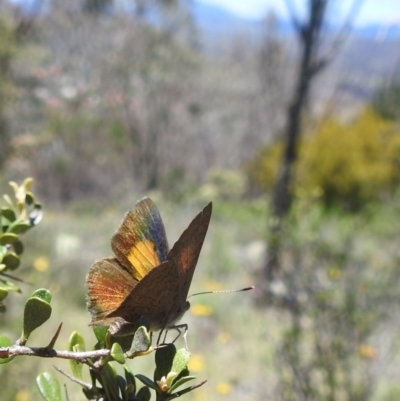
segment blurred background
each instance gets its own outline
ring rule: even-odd
[[[171,247],[202,206],[213,200],[213,216],[190,292],[257,286],[252,293],[199,296],[191,300],[192,307],[183,320],[189,323],[188,343],[192,354],[190,371],[208,384],[185,396],[187,400],[273,400],[388,401],[400,399],[400,224],[400,3],[390,0],[246,0],[0,0],[0,193],[9,192],[8,182],[34,177],[34,191],[46,210],[42,223],[24,237],[26,249],[22,266],[15,275],[25,280],[22,294],[11,294],[6,300],[7,312],[0,314],[0,331],[15,340],[20,336],[23,304],[35,288],[46,287],[53,292],[53,316],[29,339],[28,346],[46,346],[61,320],[65,323],[56,348],[66,350],[68,337],[74,329],[83,334],[89,350],[96,342],[89,325],[90,317],[85,308],[85,275],[94,261],[111,253],[110,238],[125,214],[142,196],[150,196],[161,210]],[[69,372],[68,362],[25,357],[0,367],[1,400],[29,401],[41,399],[35,384],[36,375],[45,370],[55,373],[52,363]],[[152,376],[153,356],[129,362],[133,372]],[[79,386],[58,375],[66,385],[70,400],[84,399]]]

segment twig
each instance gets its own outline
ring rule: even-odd
[[[79,361],[85,363],[88,358],[98,358],[105,357],[110,355],[110,349],[105,349],[90,351],[78,352],[58,350],[46,347],[30,347],[18,345],[13,345],[9,347],[0,347],[0,358],[6,358],[25,355],[26,356],[34,356],[46,358],[54,358],[71,359]]]
[[[71,375],[54,365],[52,366],[59,372],[65,376],[72,381],[76,383],[89,390],[93,387],[88,383],[82,381]]]

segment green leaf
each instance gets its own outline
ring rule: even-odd
[[[165,346],[163,346],[157,349],[155,353],[155,357],[156,369],[154,375],[154,381],[159,381],[162,377],[166,377],[171,370],[173,362],[176,352],[176,347],[172,344],[168,344]]]
[[[93,331],[96,337],[96,338],[103,348],[104,344],[105,346],[106,339],[106,335],[108,330],[108,326],[102,326],[98,327],[93,327]]]
[[[0,280],[0,284],[3,288],[8,290],[9,291],[21,292],[20,288],[13,283],[13,282],[1,279]]]
[[[124,393],[125,395],[124,400],[134,399],[133,398],[136,392],[136,389],[134,385],[132,384],[127,384]]]
[[[172,385],[169,390],[169,392],[171,392],[175,390],[187,382],[192,380],[196,379],[196,376],[192,376],[194,375],[190,376],[185,376],[175,381]]]
[[[126,380],[128,386],[131,385],[132,385],[135,390],[136,388],[136,383],[135,378],[133,374],[127,365],[124,365],[125,376],[125,380]],[[135,392],[135,391],[136,390],[132,391]]]
[[[25,202],[27,205],[31,205],[34,204],[35,198],[32,192],[28,191],[27,191],[25,195]]]
[[[1,207],[0,212],[1,215],[5,217],[8,221],[13,222],[16,220],[16,215],[13,209],[9,207]]]
[[[68,350],[71,351],[78,352],[85,351],[85,344],[84,339],[81,334],[76,331],[74,331],[71,335],[69,339],[68,346]],[[83,365],[77,361],[72,359],[69,360],[72,372],[74,376],[80,379],[82,379],[82,373]]]
[[[3,245],[12,244],[18,241],[19,238],[18,235],[17,235],[13,233],[5,233],[1,235],[0,236],[0,245]]]
[[[190,353],[187,349],[183,348],[177,351],[174,357],[171,369],[171,371],[179,373],[185,369],[186,369],[188,363],[190,358]]]
[[[150,391],[148,387],[142,387],[138,392],[136,396],[137,400],[140,401],[150,401],[151,395]]]
[[[104,389],[106,393],[108,400],[119,400],[119,389],[117,375],[115,370],[109,362],[102,367],[101,374],[101,382]]]
[[[123,364],[125,363],[125,359],[123,351],[121,347],[118,343],[114,343],[112,346],[110,355],[112,356],[115,361],[121,364]]]
[[[14,251],[17,255],[21,255],[23,253],[24,249],[23,243],[19,240],[14,243],[13,242],[13,247]]]
[[[61,394],[60,386],[57,380],[48,372],[44,372],[37,376],[36,381],[39,390],[43,397],[47,401],[62,401]]]
[[[19,187],[17,183],[13,181],[10,181],[8,184],[11,186],[15,193],[17,193],[18,192],[20,187]]]
[[[9,227],[9,231],[16,234],[22,234],[29,230],[31,227],[31,225],[25,222],[18,221],[20,222],[16,222]]]
[[[36,290],[32,293],[31,298],[34,297],[40,298],[42,300],[48,303],[50,303],[52,299],[52,296],[50,291],[44,288]]]
[[[3,197],[7,204],[12,208],[14,207],[14,205],[9,195],[5,194],[4,193]]]
[[[2,262],[2,264],[5,264],[8,271],[9,270],[13,270],[17,269],[20,264],[20,259],[18,255],[13,252],[9,252],[3,257]]]
[[[8,294],[8,290],[4,288],[0,287],[0,302],[4,300],[6,298]]]
[[[178,373],[174,371],[170,371],[165,379],[165,382],[167,386],[168,390],[169,391],[171,387],[173,381],[178,377]]]
[[[28,191],[31,187],[33,183],[33,181],[34,181],[32,177],[27,177],[23,182],[21,186],[22,188],[23,186],[25,190]]]
[[[0,347],[8,347],[13,345],[12,341],[7,337],[5,336],[0,335]],[[1,358],[0,360],[0,364],[4,364],[12,360],[15,357],[10,357],[8,358]]]
[[[52,310],[50,304],[40,298],[36,297],[31,297],[26,301],[24,312],[23,331],[21,339],[21,343],[25,343],[32,331],[39,327],[46,322],[49,318]]]
[[[124,351],[129,349],[131,346],[133,339],[133,335],[130,335],[118,337],[112,336],[110,334],[110,341],[111,339],[110,346],[115,343],[118,343]]]
[[[159,391],[159,389],[157,385],[149,378],[141,374],[138,374],[134,376],[144,384],[149,387],[157,391]]]
[[[135,332],[130,351],[130,353],[146,352],[150,348],[151,340],[150,336],[145,326],[140,326]]]

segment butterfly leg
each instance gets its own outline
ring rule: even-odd
[[[188,325],[186,324],[182,324],[171,327],[170,329],[173,329],[177,331],[178,333],[178,334],[174,339],[172,342],[173,343],[181,336],[181,334],[183,338],[185,346],[185,349],[189,351],[189,349],[187,343],[187,339]],[[181,330],[182,329],[184,330],[183,335],[182,334]]]
[[[164,331],[165,331],[163,327],[162,331],[161,329],[157,339],[157,346],[161,344],[161,337]],[[164,335],[164,341],[162,342],[165,342],[165,337]]]
[[[168,329],[162,329],[159,334],[157,341],[157,347],[161,344],[166,344],[166,339],[167,335],[170,330],[176,330],[178,334],[176,336],[172,341],[171,343],[175,343],[176,340],[182,335],[184,341],[185,347],[188,351],[187,339],[188,325],[186,324],[182,324],[174,326],[173,326]],[[161,342],[162,335],[164,335],[163,341]],[[183,335],[182,334],[182,329],[184,330]]]

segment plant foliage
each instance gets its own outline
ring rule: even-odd
[[[323,120],[315,133],[306,137],[299,148],[299,159],[297,163],[296,190],[308,193],[319,192],[324,205],[338,205],[353,209],[360,208],[369,201],[376,200],[393,193],[400,183],[400,131],[394,122],[383,118],[370,109],[365,109],[351,124],[345,124],[332,117]],[[278,170],[282,146],[281,141],[262,149],[259,153],[247,166],[248,177],[251,184],[267,191],[271,190]]]

